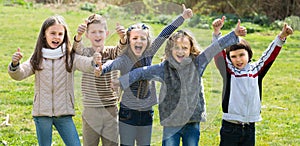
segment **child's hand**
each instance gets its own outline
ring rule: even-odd
[[[193,13],[191,9],[189,7],[187,10],[184,4],[182,4],[183,10],[182,17],[185,19],[191,18],[193,15]]]
[[[99,52],[95,52],[93,56],[93,59],[95,66],[94,70],[94,74],[96,77],[100,77],[102,70],[102,60],[101,62],[102,58],[102,57],[100,53]]]
[[[239,19],[236,27],[234,31],[237,37],[238,36],[245,36],[247,33],[247,31],[245,27],[241,26],[240,25],[241,21],[240,23],[240,19]]]
[[[125,27],[121,25],[118,23],[116,25],[116,30],[120,38],[122,44],[125,44],[126,42],[125,35],[126,37],[126,32]]]
[[[79,25],[77,29],[77,33],[76,38],[77,41],[80,41],[82,36],[87,29],[87,25],[88,21],[86,19],[85,22]]]
[[[290,27],[292,26],[290,26],[285,23],[282,29],[282,30],[279,35],[280,39],[282,39],[282,40],[286,38],[288,36],[292,34],[293,34],[293,29]]]
[[[118,91],[118,90],[120,86],[120,81],[117,79],[112,79],[111,82],[111,87],[114,91]]]
[[[220,19],[221,18],[215,19],[212,23],[212,25],[214,30],[214,34],[217,35],[221,32],[220,31],[224,24],[226,17],[224,16]]]
[[[12,57],[12,63],[15,67],[17,65],[22,58],[23,56],[21,52],[20,51],[20,47],[19,49],[18,47],[17,52],[14,53]]]
[[[102,67],[101,66],[99,67],[95,67],[94,69],[94,73],[95,77],[100,77],[102,72]]]

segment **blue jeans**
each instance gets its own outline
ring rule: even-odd
[[[137,145],[141,145],[145,146],[150,145],[151,141],[152,130],[153,116],[154,111],[153,110],[145,111],[139,111],[126,108],[127,107],[120,107],[119,116],[119,126],[120,140],[121,146],[131,146],[135,145],[135,140]]]
[[[220,132],[221,141],[220,142],[220,146],[254,146],[255,144],[255,123],[246,124],[244,125],[231,123],[227,121],[223,120],[222,121],[222,126]]]
[[[35,123],[37,136],[39,145],[42,146],[51,146],[52,140],[52,125],[54,125],[59,133],[64,142],[66,146],[81,146],[78,134],[72,118],[72,116],[51,117],[42,116],[40,117],[33,117]]]
[[[169,127],[165,126],[163,128],[163,139],[162,146],[179,146],[180,144],[180,138],[182,138],[182,146],[198,146],[199,141],[200,137],[200,123],[198,122],[192,122],[194,123],[189,123],[183,126],[174,127],[172,126]]]

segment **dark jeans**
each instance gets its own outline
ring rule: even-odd
[[[254,146],[255,144],[255,123],[245,124],[236,124],[223,120],[222,121],[222,126],[220,132],[221,139],[220,144],[220,146]]]
[[[119,114],[119,126],[120,140],[121,146],[131,146],[135,145],[135,141],[138,146],[150,146],[151,140],[152,131],[153,115],[154,111],[153,110],[143,111],[139,111],[131,109],[129,109],[121,105],[120,107]]]

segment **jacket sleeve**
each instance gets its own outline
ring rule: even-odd
[[[212,42],[214,42],[218,40],[222,35],[222,33],[220,33],[217,35],[216,36],[213,32],[212,34]]]
[[[235,35],[234,30],[223,37],[220,38],[216,40],[204,50],[201,54],[197,56],[196,61],[199,65],[200,73],[200,75],[202,75],[205,69],[208,64],[212,59],[212,58],[220,52],[227,47],[235,44],[239,42],[239,40],[238,36]]]
[[[114,60],[105,61],[107,62],[103,64],[102,67],[102,75],[106,73],[110,72],[114,70],[120,70],[122,75],[122,71],[126,70],[124,68],[124,67],[128,67],[130,66],[130,62],[124,60],[127,60],[123,58],[124,56],[120,57],[118,57]]]
[[[72,48],[75,52],[76,54],[83,55],[83,52],[84,46],[81,39],[79,42],[75,41],[75,37],[74,39],[74,41],[72,47]]]
[[[178,16],[173,22],[164,28],[158,36],[158,37],[154,39],[154,40],[151,44],[150,48],[145,51],[144,56],[145,57],[153,57],[158,50],[164,42],[178,27],[182,25],[185,19],[181,16]]]
[[[163,76],[163,65],[162,63],[160,64],[150,66],[146,66],[138,68],[137,68],[124,75],[119,78],[120,84],[120,86],[123,90],[129,87],[130,87],[130,85],[138,81],[143,80],[156,80],[162,82]]]
[[[286,42],[279,39],[279,36],[275,36],[277,37],[269,44],[268,48],[264,51],[262,55],[259,59],[259,60],[254,63],[254,69],[263,77],[267,72],[279,54],[283,45]]]
[[[73,64],[73,68],[76,70],[80,70],[78,71],[93,73],[94,71],[93,61],[93,57],[89,57],[83,56],[76,54],[75,55]]]
[[[34,74],[34,72],[32,67],[30,63],[30,59],[27,60],[27,61],[15,67],[12,67],[12,66],[11,62],[8,66],[8,73],[12,79],[19,81],[20,81]]]
[[[109,46],[105,48],[107,48],[106,50],[108,54],[110,54],[111,59],[114,59],[121,55],[126,47],[127,44],[122,44],[119,40],[119,43],[115,46]]]
[[[215,64],[221,75],[221,76],[225,78],[226,74],[227,65],[226,60],[226,54],[225,50],[223,50],[220,52],[215,56],[214,55],[214,60]]]

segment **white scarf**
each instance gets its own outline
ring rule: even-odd
[[[51,59],[58,59],[63,56],[65,55],[66,48],[64,43],[63,45],[62,43],[62,45],[55,49],[46,48],[42,48],[42,53],[44,58]]]

